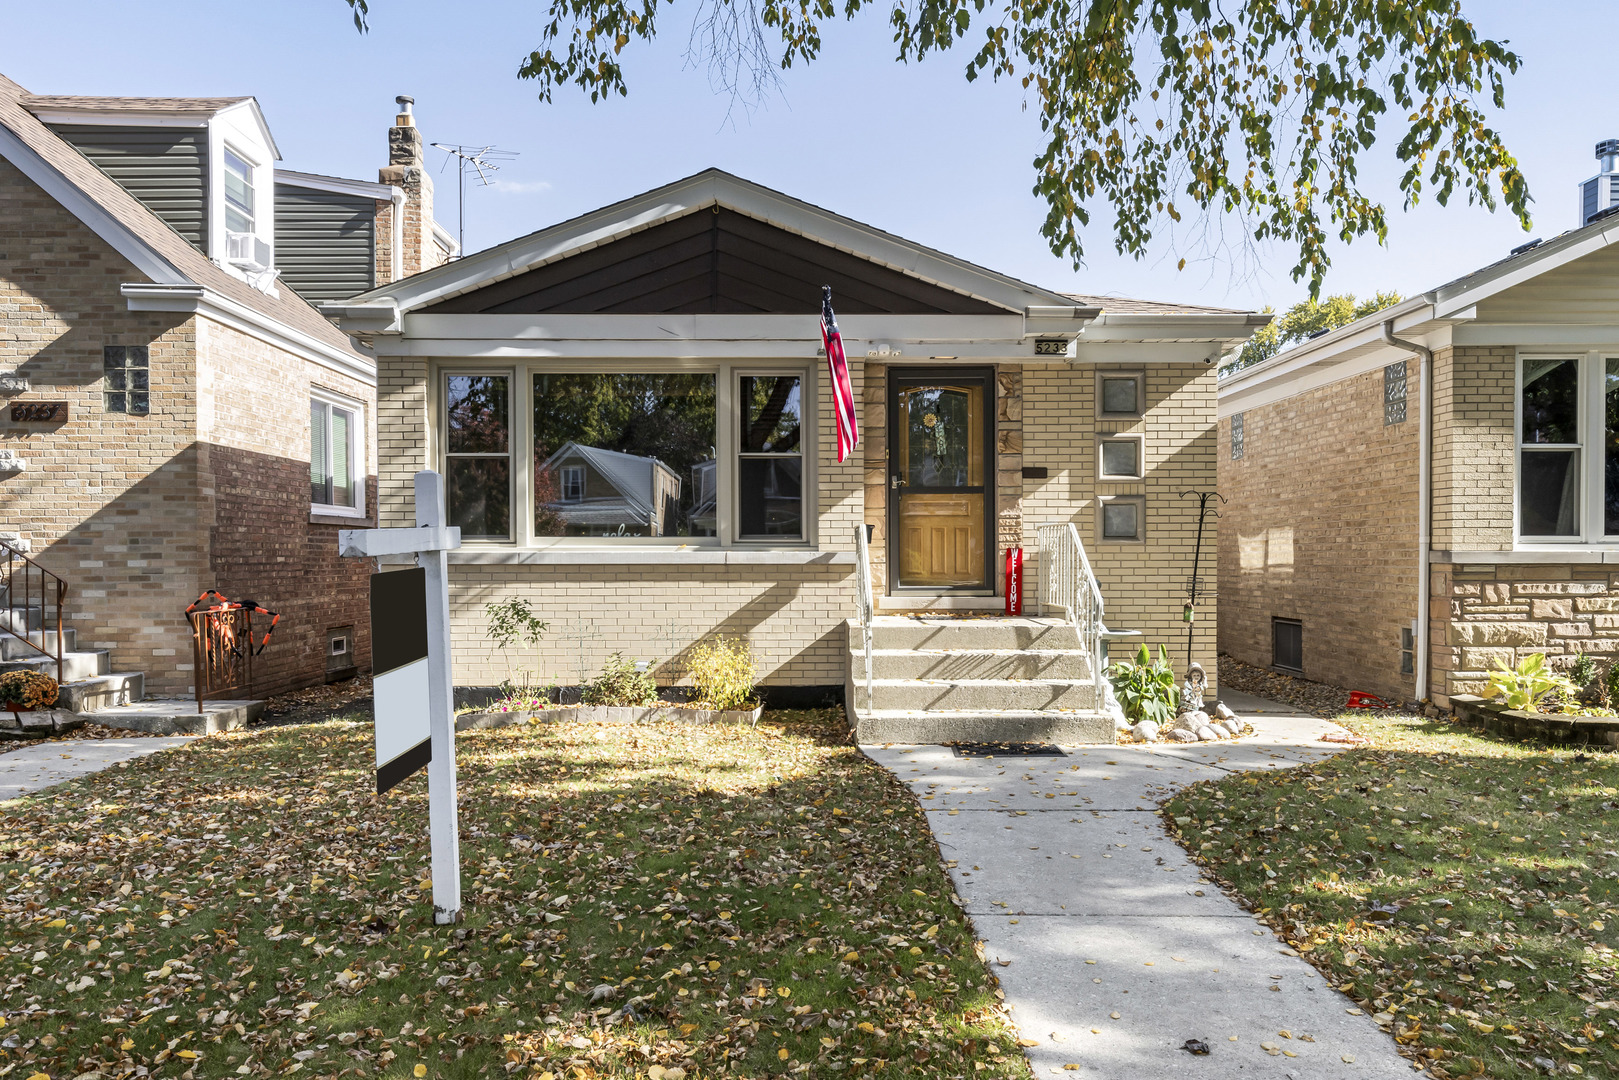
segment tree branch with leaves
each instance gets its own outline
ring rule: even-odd
[[[965,77],[1017,80],[1047,143],[1034,160],[1034,191],[1048,206],[1041,231],[1053,252],[1082,267],[1085,230],[1097,215],[1109,216],[1116,252],[1143,258],[1159,234],[1185,222],[1237,217],[1249,238],[1291,251],[1293,280],[1307,280],[1315,297],[1328,270],[1330,237],[1386,239],[1388,210],[1362,183],[1362,168],[1379,135],[1393,136],[1406,208],[1428,193],[1444,206],[1459,192],[1493,211],[1502,204],[1528,228],[1530,197],[1523,175],[1486,113],[1505,106],[1505,81],[1523,62],[1504,42],[1482,37],[1456,0],[1257,0],[1228,4],[1196,0],[892,0],[886,14],[899,61],[908,62],[976,42]],[[820,58],[823,26],[839,18],[852,21],[873,5],[866,0],[699,0],[688,46],[732,95],[763,95],[779,71]],[[517,74],[534,82],[543,101],[570,84],[597,102],[630,90],[623,55],[632,42],[654,43],[667,0],[548,0],[548,22]],[[347,0],[362,30],[368,14],[367,0]]]

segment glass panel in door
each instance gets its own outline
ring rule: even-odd
[[[900,588],[979,589],[988,587],[987,524],[988,427],[987,422],[988,376],[965,376],[926,380],[895,375],[890,484],[895,504],[892,557],[898,570],[894,584]]]

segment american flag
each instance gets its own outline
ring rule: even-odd
[[[837,435],[837,456],[840,464],[859,445],[859,428],[853,391],[846,359],[831,302],[831,287],[826,285],[823,290],[822,322],[821,327],[834,401]]]

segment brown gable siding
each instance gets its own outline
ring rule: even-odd
[[[1003,308],[923,281],[728,209],[707,208],[423,309],[425,313],[801,314],[818,309],[821,285],[831,285],[837,310],[846,314],[1006,314]]]

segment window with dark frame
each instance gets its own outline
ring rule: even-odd
[[[802,379],[796,375],[741,376],[739,384],[740,437],[737,474],[738,496],[738,539],[796,540],[803,538],[802,486],[803,472],[803,446],[801,408]]]
[[[149,347],[141,345],[104,345],[104,407],[106,412],[149,415]]]
[[[446,400],[445,457],[449,524],[461,528],[464,539],[510,539],[511,470],[509,431],[509,402],[510,380],[507,375],[449,374],[445,381]]]
[[[1385,427],[1405,422],[1407,414],[1407,361],[1401,361],[1384,367],[1384,383]]]
[[[1273,639],[1273,666],[1296,672],[1302,672],[1302,621],[1272,617]]]
[[[566,466],[560,469],[561,487],[560,497],[563,502],[576,503],[582,501],[584,497],[585,477],[585,468],[581,466]]]
[[[1244,414],[1239,412],[1232,415],[1230,425],[1230,456],[1233,461],[1243,458],[1245,449],[1244,428]]]

